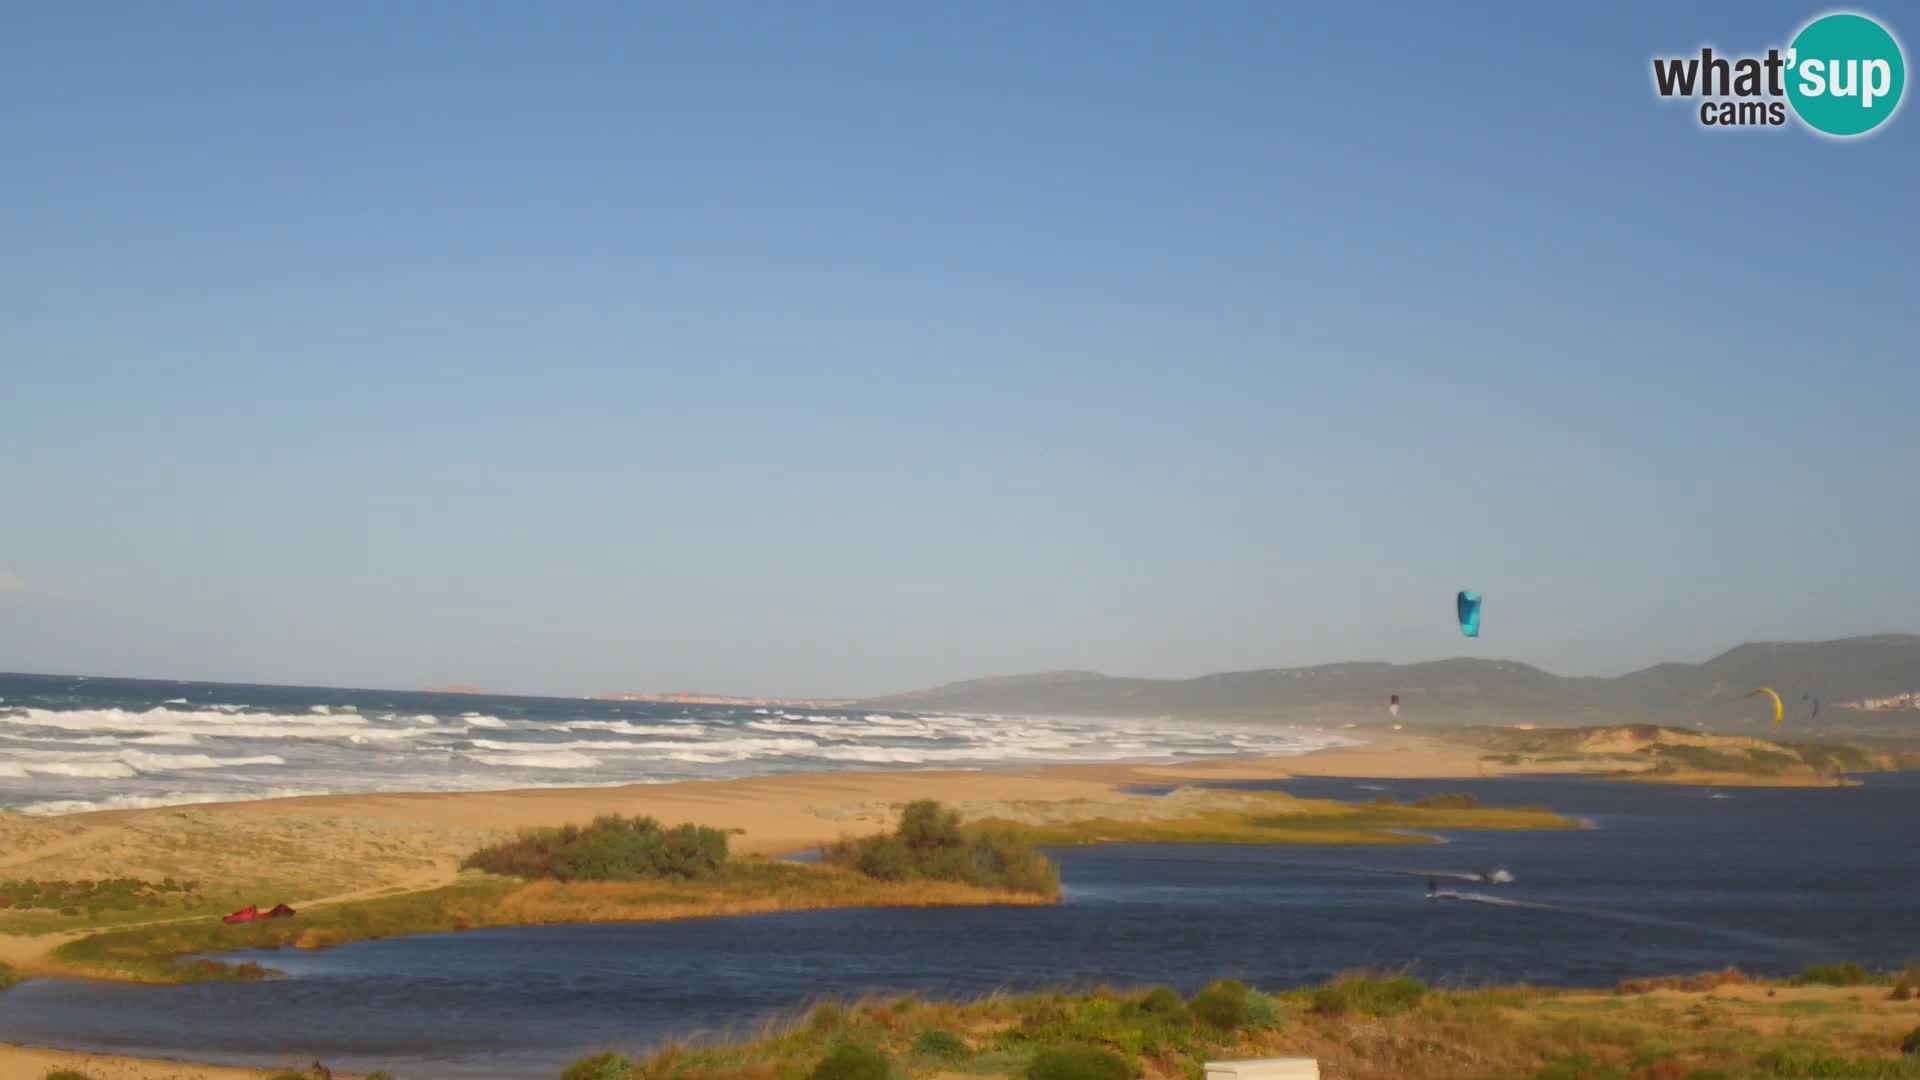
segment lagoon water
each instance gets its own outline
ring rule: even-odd
[[[1418,781],[1295,780],[1272,785],[1306,795],[1370,799],[1381,789],[1399,799],[1465,789],[1496,805],[1544,804],[1592,821],[1589,832],[1452,834],[1444,844],[1387,848],[1118,846],[1058,851],[1067,897],[1059,907],[827,912],[660,924],[495,930],[364,943],[327,951],[254,954],[290,977],[261,984],[137,987],[44,979],[0,995],[0,1040],[263,1065],[322,1061],[346,1069],[387,1068],[402,1078],[553,1078],[566,1062],[605,1047],[640,1051],[665,1039],[744,1030],[820,995],[908,991],[951,996],[1086,983],[1197,985],[1231,975],[1270,989],[1311,984],[1356,967],[1406,969],[1432,982],[1606,985],[1625,977],[1735,966],[1780,975],[1814,962],[1849,960],[1889,967],[1920,951],[1919,774],[1899,774],[1848,789],[1710,791],[1576,780]],[[1486,885],[1458,878],[1497,863],[1514,873],[1512,884]],[[1426,901],[1430,876],[1460,899]]]

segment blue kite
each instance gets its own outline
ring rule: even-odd
[[[1457,594],[1457,608],[1459,625],[1463,634],[1468,637],[1479,637],[1481,605],[1481,596],[1478,592],[1462,591]]]

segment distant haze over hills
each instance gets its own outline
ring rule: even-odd
[[[1771,701],[1745,697],[1755,686],[1771,686],[1788,708],[1782,735],[1824,732],[1920,734],[1920,635],[1885,634],[1820,642],[1743,644],[1701,664],[1664,663],[1616,677],[1566,677],[1513,661],[1461,658],[1410,664],[1351,662],[1301,668],[1232,672],[1172,680],[1114,677],[1081,670],[985,678],[873,699],[862,704],[878,708],[1054,715],[1247,717],[1297,721],[1387,722],[1389,695],[1400,694],[1403,725],[1488,722],[1578,725],[1643,721],[1729,730],[1760,729],[1771,720]],[[1801,695],[1822,699],[1818,719],[1807,721],[1812,706]]]

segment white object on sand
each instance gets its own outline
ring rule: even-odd
[[[1205,1080],[1319,1080],[1320,1074],[1316,1058],[1288,1057],[1212,1062],[1205,1063]]]

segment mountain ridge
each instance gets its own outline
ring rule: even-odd
[[[1615,676],[1562,676],[1519,661],[1464,656],[1399,664],[1383,661],[1346,661],[1303,667],[1220,672],[1181,679],[1150,679],[1072,670],[985,677],[863,700],[865,707],[1000,713],[1131,716],[1196,716],[1344,722],[1389,721],[1387,698],[1401,695],[1401,723],[1528,722],[1549,726],[1656,721],[1731,730],[1767,728],[1771,704],[1747,696],[1756,686],[1772,686],[1782,697],[1792,729],[1920,734],[1920,634],[1882,633],[1811,642],[1746,642],[1699,663],[1668,660]],[[1814,697],[1822,703],[1817,719],[1811,716]]]

